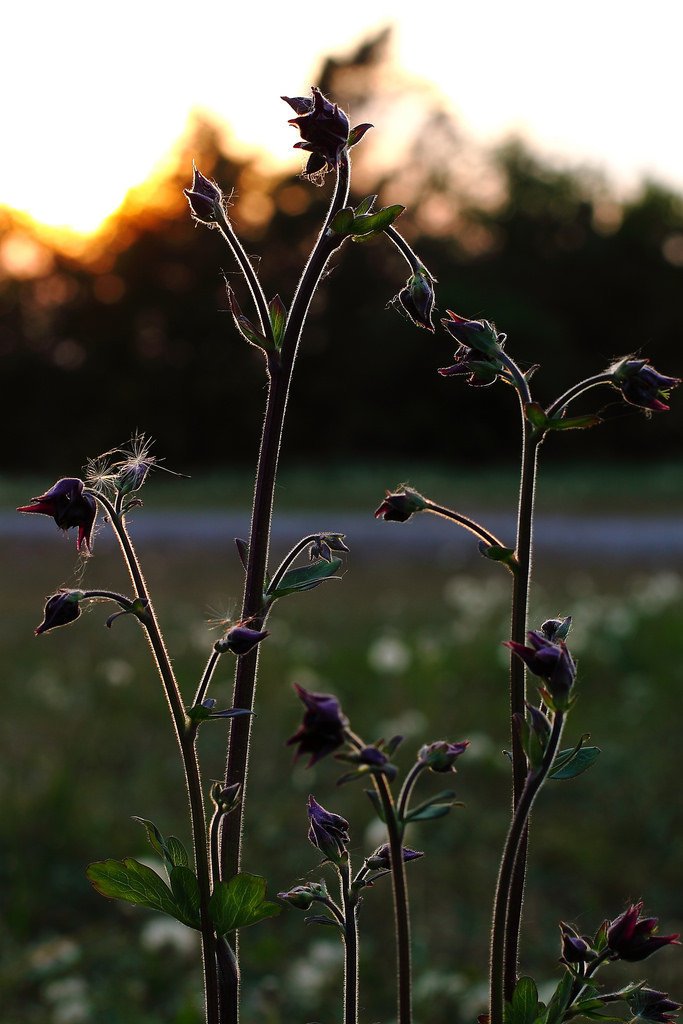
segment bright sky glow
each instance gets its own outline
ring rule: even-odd
[[[3,18],[3,60],[0,70],[4,158],[0,163],[0,203],[29,213],[37,222],[89,232],[120,205],[128,189],[149,177],[182,134],[192,109],[206,109],[228,121],[235,139],[280,161],[302,162],[290,149],[297,136],[286,123],[288,111],[278,96],[303,94],[313,82],[321,53],[347,53],[355,42],[388,23],[395,24],[394,60],[410,74],[432,82],[449,98],[464,127],[479,138],[493,139],[512,130],[521,131],[545,153],[604,167],[622,188],[633,184],[646,172],[683,190],[683,164],[680,137],[680,44],[683,37],[683,5],[653,0],[646,5],[614,0],[575,0],[569,5],[540,0],[420,0],[347,0],[342,4],[276,5],[209,0],[194,5],[155,0],[122,0],[105,6],[82,0],[32,0],[6,8]]]

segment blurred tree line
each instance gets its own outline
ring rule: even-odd
[[[235,287],[246,313],[249,300],[221,237],[193,224],[181,191],[191,180],[191,160],[234,195],[233,222],[256,261],[268,295],[279,292],[288,303],[328,202],[330,183],[320,190],[296,177],[271,177],[224,146],[218,127],[199,120],[166,180],[133,194],[87,255],[78,260],[30,239],[30,230],[7,212],[0,214],[0,255],[11,255],[0,283],[0,335],[9,444],[3,450],[2,469],[77,474],[86,457],[121,443],[137,428],[151,434],[173,467],[251,463],[258,446],[264,394],[261,356],[238,337],[226,308],[225,279]],[[508,141],[487,154],[463,137],[443,101],[423,84],[407,80],[388,66],[386,33],[366,44],[345,61],[327,60],[318,81],[324,91],[351,109],[353,123],[368,120],[378,126],[354,152],[356,199],[375,191],[384,203],[403,202],[409,208],[397,224],[439,280],[438,305],[468,316],[492,318],[509,335],[509,347],[524,365],[541,364],[536,392],[550,400],[573,381],[602,369],[614,356],[642,350],[664,373],[681,373],[683,233],[683,198],[650,181],[630,200],[618,203],[606,181],[593,171],[561,169],[538,157],[521,141]],[[439,327],[433,336],[409,324],[387,305],[403,284],[408,269],[390,244],[384,238],[346,247],[323,285],[309,318],[295,381],[285,449],[290,461],[345,460],[409,456],[427,460],[504,461],[517,452],[518,440],[504,425],[513,396],[467,387],[457,379],[441,379],[435,368],[451,363],[452,345]],[[621,421],[593,431],[591,448],[612,458],[647,452],[666,459],[677,454],[681,414],[675,410],[644,428],[638,410],[626,409],[606,392],[595,392],[607,417]],[[573,433],[553,441],[554,458],[579,458],[587,450]],[[29,272],[11,272],[27,243],[34,263]]]

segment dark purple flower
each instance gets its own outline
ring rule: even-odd
[[[91,537],[97,509],[95,499],[92,495],[84,494],[84,482],[77,478],[63,478],[58,481],[43,495],[33,498],[31,504],[17,509],[19,512],[44,514],[52,517],[59,528],[65,531],[73,527],[78,527],[77,548],[79,552],[84,544],[87,551],[91,551]]]
[[[456,770],[454,766],[456,761],[466,750],[470,743],[469,739],[456,743],[450,743],[446,741],[436,741],[422,747],[418,753],[418,761],[438,773],[443,773]]]
[[[332,552],[348,552],[349,548],[344,542],[344,535],[340,534],[320,534],[314,539],[309,549],[309,557],[311,561],[318,559],[322,559],[328,562],[332,560]]]
[[[426,499],[412,488],[402,486],[396,492],[388,492],[382,503],[374,513],[374,517],[385,521],[406,522],[414,513],[425,510],[427,506]]]
[[[391,867],[390,846],[386,843],[379,847],[366,859],[366,863],[369,868],[373,870],[382,870],[389,871]],[[406,863],[424,856],[423,852],[415,850],[409,847],[403,846],[401,851],[403,863]]]
[[[434,327],[432,319],[435,297],[432,277],[422,268],[409,278],[403,288],[392,302],[417,326],[434,332]]]
[[[560,925],[562,944],[562,961],[568,964],[584,963],[593,960],[597,956],[596,952],[592,949],[588,941],[582,937],[568,924],[561,922]]]
[[[294,683],[294,689],[306,708],[301,726],[293,736],[288,739],[287,745],[298,744],[295,760],[305,754],[311,755],[306,767],[310,767],[345,743],[345,729],[348,724],[348,720],[342,711],[338,699],[332,695],[312,692]]]
[[[304,174],[313,180],[320,179],[327,171],[338,168],[341,155],[345,149],[359,141],[370,125],[358,125],[351,133],[348,117],[337,105],[330,102],[317,87],[312,87],[312,98],[283,96],[282,99],[289,104],[298,116],[288,122],[299,130],[302,141],[296,143],[295,147],[311,153]]]
[[[193,180],[191,188],[182,191],[188,201],[194,218],[200,222],[208,224],[216,223],[216,209],[220,207],[223,198],[221,190],[215,183],[204,176],[193,163]]]
[[[82,591],[61,588],[47,600],[44,610],[44,617],[42,622],[34,631],[36,637],[54,628],[68,624],[76,620],[80,616],[81,612],[79,601],[84,597]]]
[[[219,653],[230,652],[238,656],[242,656],[248,653],[269,635],[269,631],[252,629],[243,623],[238,623],[229,629],[225,635],[215,644],[214,649]]]
[[[461,345],[454,355],[454,362],[451,366],[438,368],[439,375],[446,377],[462,375],[467,375],[466,383],[471,386],[480,387],[489,386],[495,382],[502,368],[501,361],[494,356],[490,356],[480,353],[465,345]]]
[[[650,364],[648,359],[639,359],[627,358],[611,366],[612,382],[621,392],[626,401],[641,408],[652,411],[669,411],[669,405],[661,399],[668,400],[670,391],[681,383],[681,379],[661,374]]]
[[[678,941],[679,935],[675,934],[663,936],[657,935],[658,918],[640,918],[643,902],[632,905],[618,917],[609,924],[607,931],[607,946],[615,953],[615,958],[630,962],[637,962],[645,959],[662,947],[671,944],[679,945]]]
[[[311,794],[308,803],[309,828],[308,837],[309,841],[329,860],[338,864],[346,854],[346,847],[349,841],[349,823],[341,816],[325,810]]]
[[[530,646],[514,641],[506,641],[505,645],[524,661],[531,672],[546,681],[548,694],[557,709],[567,709],[570,693],[576,677],[576,666],[567,647],[563,641],[555,642],[551,641],[540,632],[531,631],[527,634]]]
[[[627,998],[627,1002],[631,1011],[635,1016],[647,1021],[658,1022],[662,1024],[670,1024],[678,1014],[681,1004],[669,999],[667,993],[643,987],[631,993]]]

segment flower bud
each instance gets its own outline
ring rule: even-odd
[[[311,754],[307,767],[310,767],[345,743],[345,730],[348,724],[348,720],[342,711],[339,701],[332,695],[311,692],[294,683],[294,689],[306,708],[301,726],[293,736],[288,739],[287,745],[298,744],[295,760],[303,754]]]
[[[212,801],[217,811],[221,814],[226,814],[230,813],[238,807],[241,799],[241,784],[237,783],[226,787],[222,782],[215,782],[211,788],[210,795]]]
[[[662,947],[671,944],[680,945],[677,934],[663,936],[657,935],[658,918],[640,918],[643,902],[632,905],[607,926],[607,945],[614,954],[614,959],[620,959],[629,962],[638,962],[645,959]]]
[[[193,163],[193,180],[191,188],[182,191],[188,201],[194,218],[199,222],[211,225],[217,221],[217,211],[220,210],[223,196],[221,190],[215,183],[204,176]]]
[[[315,898],[309,886],[295,886],[289,891],[277,893],[277,897],[294,908],[304,911],[309,910],[313,903]]]
[[[349,823],[341,816],[325,810],[311,794],[308,802],[309,830],[308,839],[326,858],[336,864],[340,864],[347,852],[346,848],[349,841]]]
[[[498,332],[494,325],[488,321],[469,320],[458,315],[451,310],[447,310],[448,316],[441,321],[443,327],[451,336],[463,346],[487,357],[494,357],[502,350],[506,335]]]
[[[421,268],[409,278],[405,285],[392,302],[411,322],[434,333],[434,327],[432,319],[435,297],[432,276],[423,268]]]
[[[634,1016],[643,1020],[655,1022],[662,1024],[672,1024],[672,1023],[682,1005],[670,999],[667,993],[640,986],[626,997],[629,1008]]]
[[[562,961],[567,964],[585,963],[594,959],[598,955],[591,947],[588,941],[580,936],[571,926],[561,921],[560,925],[562,944]]]
[[[427,509],[427,501],[420,493],[404,484],[396,492],[387,491],[386,496],[381,504],[374,513],[375,518],[386,521],[405,522],[415,513]]]
[[[257,645],[270,635],[269,631],[252,629],[241,623],[239,623],[229,629],[223,638],[214,643],[214,650],[218,653],[230,652],[238,656],[242,656],[248,653]]]
[[[434,772],[443,773],[457,770],[454,766],[455,762],[466,750],[471,741],[467,740],[456,743],[450,743],[446,741],[436,741],[421,748],[418,753],[418,761]]]
[[[390,871],[391,866],[390,846],[387,842],[374,851],[366,860],[366,866],[372,870]],[[403,846],[401,850],[403,863],[406,863],[424,856],[424,852],[415,850],[409,847]]]
[[[47,600],[44,610],[44,617],[42,622],[34,631],[36,637],[54,628],[68,624],[76,620],[81,615],[80,601],[85,596],[83,591],[60,588],[56,593]]]
[[[527,666],[530,671],[544,680],[546,684],[547,700],[552,702],[555,710],[567,710],[570,705],[570,697],[576,676],[576,666],[564,642],[552,642],[540,632],[530,631],[527,635],[530,643],[529,647],[514,641],[505,641],[505,646],[509,647]]]
[[[612,365],[608,371],[612,376],[612,383],[620,391],[627,402],[649,411],[669,411],[669,406],[663,399],[668,400],[670,391],[681,383],[681,379],[660,374],[651,364],[648,359],[638,359],[627,357]]]
[[[332,558],[332,552],[348,552],[349,548],[344,542],[344,535],[340,534],[319,534],[310,545],[309,552],[309,558],[311,562],[320,559],[330,562]]]
[[[544,636],[551,642],[556,642],[565,640],[570,630],[572,622],[572,615],[561,619],[557,618],[544,621],[541,626],[541,630]]]

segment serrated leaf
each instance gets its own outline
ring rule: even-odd
[[[189,857],[186,849],[183,843],[175,836],[170,836],[167,841],[167,850],[169,859],[174,867],[184,867],[189,865]]]
[[[602,417],[595,414],[587,414],[582,416],[572,417],[552,417],[547,420],[547,429],[559,431],[577,429],[587,429],[603,423]]]
[[[327,579],[333,576],[342,565],[341,559],[334,557],[329,562],[321,560],[302,567],[289,570],[283,576],[275,590],[266,590],[266,596],[274,600],[293,593],[306,591],[315,588]]]
[[[111,859],[91,863],[86,870],[86,875],[96,890],[106,897],[157,910],[185,923],[172,892],[160,876],[150,868],[131,858],[127,858],[122,861]]]
[[[374,204],[377,199],[377,194],[365,197],[358,205],[355,209],[355,216],[361,216],[370,213]]]
[[[374,213],[362,214],[354,218],[350,230],[353,236],[365,236],[371,233],[375,234],[383,231],[393,223],[404,211],[405,207],[399,204],[386,207]]]
[[[262,877],[243,872],[236,875],[228,882],[218,882],[211,897],[209,906],[211,917],[219,935],[224,935],[235,930],[254,924],[261,920],[278,915],[283,910],[281,906],[265,900],[266,880]]]
[[[276,294],[269,302],[268,306],[270,321],[274,342],[276,349],[280,349],[287,321],[287,310],[279,295]]]
[[[382,822],[386,824],[386,820],[381,800],[375,790],[365,790],[366,794],[370,800],[376,813]]]
[[[330,224],[330,230],[336,233],[344,235],[348,234],[354,222],[354,210],[349,206],[338,211]]]
[[[559,780],[568,780],[581,774],[591,767],[601,752],[601,748],[594,746],[581,747],[578,751],[572,750],[559,752],[556,759],[556,765],[549,774],[548,778]],[[568,758],[558,765],[557,763],[563,754],[570,754]]]
[[[190,868],[185,866],[177,866],[170,871],[170,879],[171,889],[177,905],[181,920],[188,926],[196,929],[200,929],[199,904],[199,888],[196,876]]]

